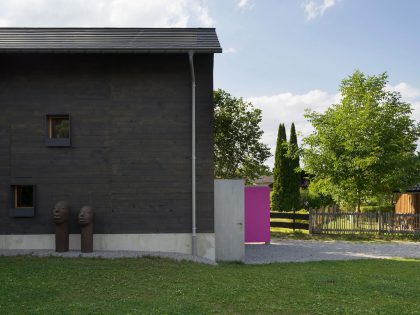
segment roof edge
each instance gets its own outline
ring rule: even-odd
[[[77,53],[81,52],[88,53],[183,53],[192,51],[198,53],[221,53],[222,49],[215,28],[151,28],[129,27],[0,27],[0,53],[7,53]]]
[[[113,30],[111,29],[120,30],[187,30],[185,31],[192,30],[216,30],[216,27],[76,27],[78,26],[72,27],[29,27],[23,26],[25,27],[0,27],[0,30],[5,29],[17,29],[15,30],[23,29],[28,30],[32,29],[37,30],[43,30],[41,29],[50,30],[56,29],[65,30],[69,30],[73,29],[82,30]]]
[[[4,49],[0,48],[0,54],[15,54],[19,53],[38,54],[46,53],[57,54],[83,53],[87,54],[92,53],[107,54],[105,53],[128,54],[173,54],[186,53],[193,52],[197,54],[204,54],[223,53],[223,48],[217,49],[85,49],[87,48],[81,49],[76,48],[72,49],[67,48],[59,49]]]

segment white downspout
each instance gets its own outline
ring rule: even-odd
[[[196,115],[195,111],[196,99],[195,95],[196,83],[195,79],[194,58],[194,52],[189,50],[189,61],[190,67],[192,88],[191,92],[192,102],[192,153],[191,151],[192,159],[192,255],[195,256],[197,255],[197,246],[196,237],[197,239],[196,230],[196,130],[195,125],[196,121],[195,116]]]

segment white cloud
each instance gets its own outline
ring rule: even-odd
[[[418,98],[420,95],[420,89],[415,88],[404,82],[401,82],[401,83],[394,85],[395,86],[389,85],[387,87],[388,89],[394,91],[400,92],[403,98],[407,100],[410,100]]]
[[[235,0],[238,8],[243,10],[248,9],[252,9],[254,6],[255,5],[253,0]]]
[[[402,100],[406,102],[411,104],[413,109],[412,117],[416,122],[420,122],[420,89],[414,87],[407,83],[403,82],[394,85],[388,85],[387,88],[388,90],[400,92],[401,94]],[[420,142],[419,140],[418,147],[419,149],[420,147]]]
[[[238,7],[243,8],[247,6],[248,4],[249,6],[249,0],[238,0],[237,3]]]
[[[296,130],[306,136],[311,133],[311,125],[304,119],[304,111],[307,107],[317,111],[323,111],[330,105],[338,102],[339,98],[339,94],[330,94],[326,92],[318,90],[313,90],[303,94],[283,93],[271,96],[253,97],[247,99],[257,108],[262,109],[262,122],[261,126],[264,131],[263,142],[269,145],[274,156],[277,136],[277,132],[279,123],[286,123],[288,138],[289,136],[291,122],[295,122]],[[273,157],[268,160],[267,164],[272,168],[274,163]]]
[[[324,111],[331,105],[339,102],[340,98],[340,93],[332,94],[319,90],[313,90],[303,94],[283,93],[271,96],[251,97],[247,99],[257,108],[262,109],[262,122],[261,126],[264,132],[263,138],[263,142],[270,146],[272,154],[274,154],[276,143],[278,127],[279,123],[285,123],[287,135],[289,138],[291,122],[294,122],[297,130],[299,139],[310,134],[313,131],[311,126],[304,117],[304,110],[307,108],[320,112]],[[388,86],[388,90],[395,90],[401,92],[403,100],[409,102],[413,108],[413,118],[420,123],[420,89],[415,88],[406,83],[402,82],[393,86]],[[274,164],[274,156],[268,160],[267,164],[272,168]]]
[[[223,53],[236,53],[237,51],[235,48],[231,47],[229,48],[225,49],[224,48]]]
[[[204,1],[190,0],[99,0],[92,1],[77,0],[0,0],[0,26],[53,27],[66,27],[70,26],[89,27],[178,27],[196,26],[207,27],[214,25],[214,21],[211,17]]]
[[[190,1],[190,6],[192,9],[192,11],[197,18],[197,19],[200,23],[201,26],[206,27],[210,27],[216,24],[215,23],[215,22],[211,16],[209,15],[208,8],[204,5],[202,3],[200,4],[196,1],[192,0],[194,1]]]
[[[318,16],[322,16],[325,12],[326,10],[332,7],[336,4],[337,4],[339,0],[308,0],[304,6],[304,8],[305,16],[307,21],[317,18]]]

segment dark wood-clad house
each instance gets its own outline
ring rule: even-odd
[[[77,221],[77,213],[82,206],[90,204],[95,210],[94,250],[142,250],[190,253],[214,259],[214,233],[213,152],[212,127],[213,55],[222,51],[214,29],[29,28],[1,28],[0,36],[0,248],[13,249],[54,249],[54,229],[52,209],[57,201],[64,200],[71,204],[70,249],[80,248],[80,231]]]

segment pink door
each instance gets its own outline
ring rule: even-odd
[[[249,186],[245,188],[245,242],[251,243],[252,242],[261,242],[270,243],[270,188],[265,186]]]

